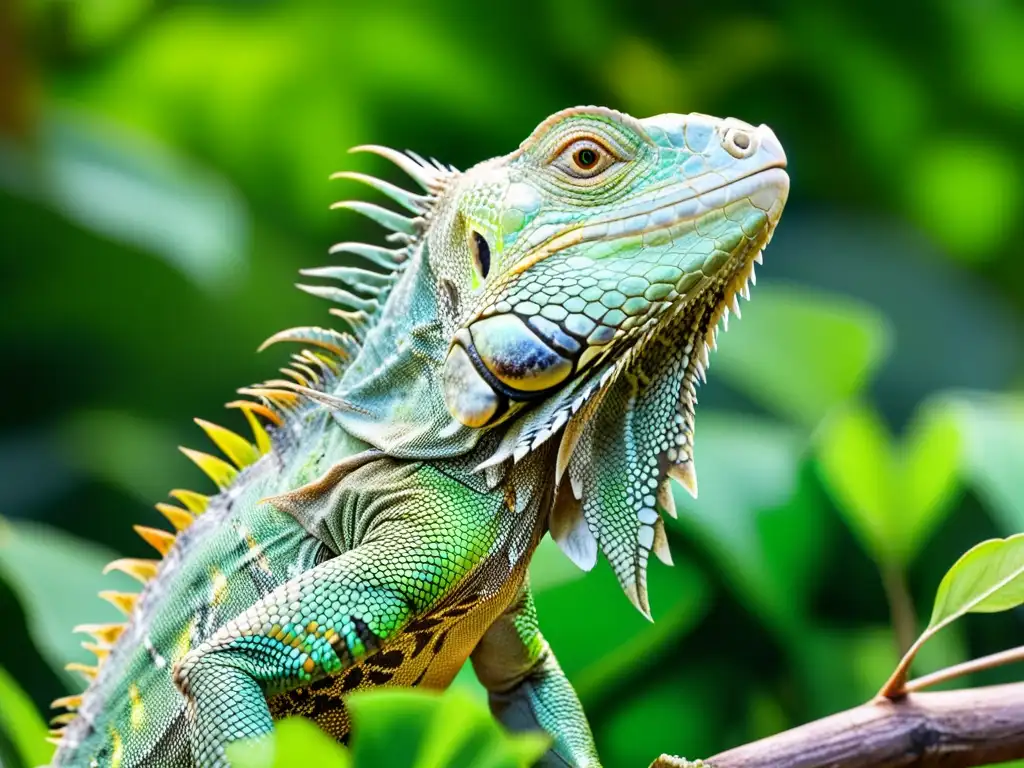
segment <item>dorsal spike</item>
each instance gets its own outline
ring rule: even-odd
[[[255,463],[259,457],[259,453],[253,445],[236,433],[223,427],[202,419],[196,418],[195,423],[201,427],[208,436],[227,457],[240,469]]]
[[[55,716],[49,720],[49,724],[55,726],[63,726],[73,721],[77,716],[73,711]]]
[[[310,382],[300,373],[289,368],[280,368],[279,371],[293,380],[300,385],[306,387],[310,386]]]
[[[109,656],[111,648],[110,646],[87,642],[82,642],[81,645],[84,649],[96,655],[99,662],[101,663]]]
[[[405,154],[391,148],[378,145],[360,145],[349,149],[351,153],[366,152],[375,154],[391,161],[414,180],[426,191],[433,191],[441,182],[438,172],[434,169],[420,164]]]
[[[411,212],[416,214],[423,213],[429,205],[430,197],[414,193],[375,177],[356,172],[342,171],[331,175],[331,180],[345,179],[357,181],[367,185],[379,191]]]
[[[82,705],[83,697],[80,695],[71,695],[58,698],[51,702],[51,708],[64,708],[72,711],[76,710]]]
[[[293,354],[294,363],[293,361],[293,367],[310,379],[315,387],[321,387],[323,383],[321,377],[298,356]]]
[[[162,502],[158,502],[155,507],[171,524],[178,531],[182,531],[189,527],[195,518],[186,510],[175,505]]]
[[[317,379],[330,378],[336,374],[335,369],[331,367],[321,358],[314,354],[309,349],[304,349],[301,353],[293,354],[292,358],[295,363],[304,365],[308,367],[315,373]]]
[[[105,590],[98,593],[99,597],[109,602],[121,611],[126,615],[130,615],[134,609],[139,599],[139,594],[135,593],[128,593],[109,590]]]
[[[329,313],[334,316],[338,317],[345,321],[356,338],[360,341],[364,339],[370,323],[370,315],[362,311],[356,311],[344,310],[336,308],[330,308]]]
[[[353,339],[335,330],[311,326],[287,328],[271,336],[260,345],[257,351],[262,351],[275,343],[284,342],[294,342],[313,345],[326,349],[343,359],[352,355],[357,349]]]
[[[183,447],[178,448],[199,467],[222,490],[228,487],[238,475],[238,471],[232,465],[221,459],[206,453]]]
[[[246,400],[228,402],[225,407],[241,409],[246,418],[254,437],[257,450],[261,455],[265,455],[271,451],[272,445],[269,434],[254,414],[259,413],[270,420],[279,427],[284,421],[272,410],[261,404]]]
[[[75,626],[72,631],[75,633],[85,633],[95,638],[98,642],[112,644],[118,639],[126,628],[126,624],[122,623],[110,623],[108,624],[83,624]]]
[[[237,390],[239,394],[254,396],[260,398],[270,405],[284,410],[292,408],[298,405],[301,399],[296,393],[281,388],[264,385],[266,384],[243,388]]]
[[[380,307],[379,302],[375,299],[365,299],[343,289],[330,286],[323,286],[300,284],[296,284],[296,287],[305,292],[310,294],[356,310],[364,311],[370,314],[376,313]]]
[[[142,538],[163,556],[167,555],[174,543],[176,536],[168,531],[134,524],[133,528],[138,534]]]
[[[367,203],[363,201],[339,201],[330,206],[332,210],[347,209],[364,215],[390,231],[402,233],[410,237],[414,237],[418,234],[420,219],[407,217],[372,203]]]
[[[319,351],[306,349],[301,353],[311,359],[315,359],[321,364],[330,370],[330,375],[335,376],[339,375],[341,371],[341,367],[338,361]]]
[[[408,258],[408,251],[404,248],[389,248],[356,242],[343,242],[335,244],[329,248],[329,254],[334,255],[342,253],[350,253],[361,257],[386,270],[393,271],[400,267]]]
[[[373,296],[378,296],[384,291],[391,286],[395,279],[393,275],[355,267],[343,266],[329,266],[325,267],[302,269],[298,271],[304,276],[336,280],[344,283],[354,290],[362,291]]]
[[[198,515],[205,511],[209,502],[209,496],[204,495],[193,491],[181,489],[175,489],[170,491],[169,495],[179,501],[191,512]]]
[[[120,558],[109,563],[103,568],[103,573],[106,574],[112,571],[120,571],[134,578],[143,584],[147,583],[155,577],[159,565],[158,561],[148,559],[130,558]]]
[[[76,662],[70,662],[63,667],[68,671],[77,672],[87,681],[91,683],[95,679],[98,674],[98,667],[88,665]]]
[[[666,565],[670,566],[674,565],[665,528],[664,520],[660,517],[655,521],[654,528],[654,536],[652,550],[659,560]]]

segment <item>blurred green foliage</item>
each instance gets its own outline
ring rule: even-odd
[[[379,237],[370,227],[327,208],[353,190],[326,180],[335,169],[382,170],[372,158],[346,155],[346,147],[367,141],[411,148],[462,167],[511,149],[547,114],[570,104],[599,103],[639,114],[693,110],[771,124],[788,150],[794,192],[750,303],[713,358],[696,423],[700,501],[678,494],[680,517],[669,529],[676,568],[651,565],[652,626],[630,608],[606,566],[582,577],[553,547],[542,547],[533,570],[544,633],[580,692],[608,766],[644,766],[659,752],[706,755],[863,701],[886,680],[948,567],[973,543],[1024,531],[1024,215],[1024,7],[1012,0],[821,4],[742,0],[728,4],[584,2],[446,3],[223,0],[191,4],[159,0],[24,0],[0,5],[0,348],[7,390],[0,432],[0,669],[0,711],[14,719],[75,687],[61,663],[84,658],[69,630],[78,621],[102,621],[109,606],[86,595],[119,585],[98,570],[109,557],[144,553],[129,524],[159,520],[148,506],[174,487],[207,487],[173,445],[200,442],[192,415],[242,421],[218,410],[236,387],[266,377],[281,359],[252,354],[259,341],[285,326],[326,321],[321,304],[289,288],[299,267],[323,264],[331,241]],[[1018,644],[1022,628],[1020,609],[952,626],[923,647],[916,673]],[[0,735],[0,764],[21,765],[21,746]],[[1014,669],[977,674],[977,683],[1013,679]],[[472,675],[461,675],[457,686],[480,700]]]

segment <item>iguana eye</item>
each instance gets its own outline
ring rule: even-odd
[[[621,161],[618,157],[602,143],[590,138],[581,138],[573,141],[564,147],[551,162],[554,167],[573,178],[578,179],[591,179],[601,174],[608,168]]]

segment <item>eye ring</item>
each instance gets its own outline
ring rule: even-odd
[[[580,181],[589,181],[603,174],[608,168],[621,163],[622,159],[602,142],[592,136],[580,136],[564,144],[552,158],[550,164],[567,176]]]

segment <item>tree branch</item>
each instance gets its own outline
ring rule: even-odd
[[[723,753],[703,761],[714,768],[891,768],[906,766],[962,768],[1024,758],[1024,682],[1006,685],[942,692],[910,694],[895,701],[881,698],[855,708]],[[664,754],[650,768],[676,768],[688,764]]]

